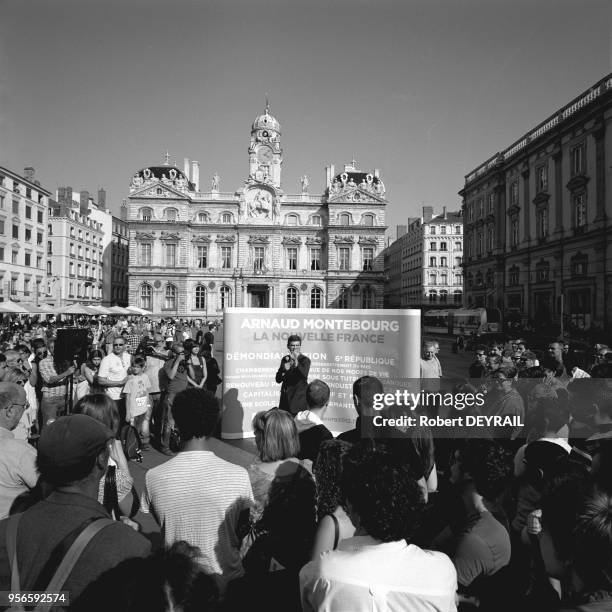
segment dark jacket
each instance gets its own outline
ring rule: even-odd
[[[281,362],[278,370],[276,374],[276,383],[282,383],[279,408],[287,411],[294,415],[307,408],[306,399],[307,381],[311,362],[309,358],[302,354],[299,355],[297,367],[293,366],[288,370],[285,369],[285,357]]]

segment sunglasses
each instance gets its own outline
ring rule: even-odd
[[[121,347],[126,345],[123,343],[119,344],[114,344],[113,347]]]

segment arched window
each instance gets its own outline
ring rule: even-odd
[[[462,291],[460,290],[455,290],[453,294],[454,302],[456,304],[461,304],[462,302]]]
[[[297,226],[299,221],[298,216],[295,214],[288,214],[286,217],[286,224],[290,226]]]
[[[298,298],[298,290],[294,287],[288,287],[286,294],[286,300],[287,308],[297,308]]]
[[[369,227],[374,225],[374,215],[370,214],[364,214],[362,217],[361,223],[363,226],[367,226]]]
[[[139,218],[143,221],[150,222],[152,218],[152,209],[148,207],[144,207],[139,210]],[[71,226],[71,230],[73,229]]]
[[[343,213],[339,215],[339,224],[342,225],[350,225],[351,223],[351,218],[349,213]]]
[[[338,308],[345,309],[349,308],[349,292],[347,287],[342,287],[338,298]]]
[[[448,299],[448,292],[445,290],[441,290],[440,293],[440,303],[446,303]]]
[[[220,305],[220,309],[231,307],[231,288],[225,285],[220,288],[220,301],[219,299]]]
[[[321,216],[319,215],[312,215],[311,220],[311,224],[317,226],[321,226]]]
[[[147,310],[152,310],[152,287],[148,284],[142,284],[140,290],[140,307]]]
[[[375,296],[374,291],[371,287],[365,287],[362,293],[362,309],[370,309],[374,307]]]
[[[221,218],[221,222],[224,223],[232,223],[232,214],[228,212],[226,212],[222,214]]]
[[[197,219],[199,223],[208,223],[209,221],[209,217],[207,213],[198,213]]]
[[[206,309],[206,288],[201,285],[197,285],[195,291],[195,309],[202,310]]]
[[[311,291],[311,309],[320,309],[322,306],[322,291],[319,287],[314,287]]]
[[[176,310],[176,306],[177,292],[176,286],[171,284],[166,285],[165,294],[164,308],[168,310]]]
[[[174,222],[178,220],[178,211],[174,208],[169,208],[165,209],[165,219],[168,221]]]
[[[429,293],[429,302],[433,303],[437,301],[437,291],[435,290],[430,290]]]

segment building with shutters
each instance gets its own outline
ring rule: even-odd
[[[265,108],[265,113],[255,119],[251,129],[248,151],[248,171],[244,184],[231,191],[222,191],[220,177],[215,173],[207,187],[200,186],[200,164],[185,158],[183,168],[170,164],[167,154],[165,163],[141,168],[132,178],[127,199],[127,216],[129,231],[129,303],[160,315],[197,317],[211,319],[220,316],[224,307],[349,308],[379,308],[383,306],[384,276],[382,252],[384,247],[386,197],[379,171],[360,171],[354,161],[337,174],[332,166],[327,166],[323,194],[312,194],[309,176],[303,175],[296,193],[286,193],[282,181],[283,154],[280,123]]]

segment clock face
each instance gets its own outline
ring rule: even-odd
[[[259,162],[264,163],[268,163],[272,160],[273,156],[272,150],[268,147],[262,147],[258,150],[257,155]]]

